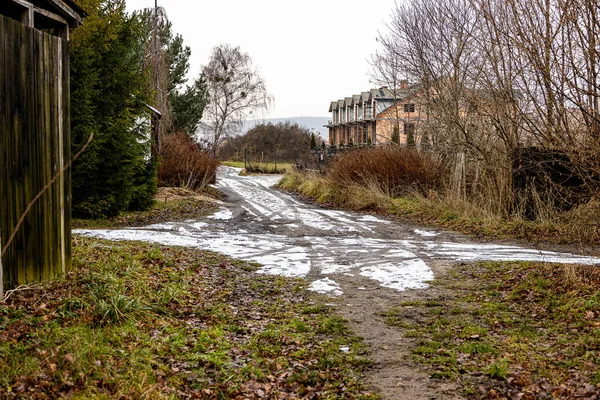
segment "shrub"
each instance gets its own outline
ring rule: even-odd
[[[413,148],[405,148],[397,146],[391,146],[357,150],[341,154],[333,162],[329,171],[329,176],[336,184],[344,187],[353,184],[370,187],[377,187],[390,196],[398,196],[411,192],[417,192],[426,196],[430,190],[437,190],[441,188],[446,174],[445,169],[441,161],[429,153],[421,152]]]
[[[162,186],[184,187],[193,190],[199,189],[210,183],[214,182],[219,161],[215,159],[188,135],[180,133],[165,136],[162,143],[161,156],[158,171],[159,184]]]

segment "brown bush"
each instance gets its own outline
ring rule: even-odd
[[[183,133],[178,133],[165,136],[162,143],[161,157],[158,169],[158,175],[159,185],[163,186],[184,187],[193,190],[199,189],[210,183],[214,182],[219,161],[215,159],[188,135]]]
[[[411,192],[417,192],[426,196],[430,190],[437,190],[441,188],[444,180],[445,170],[441,162],[431,154],[419,151],[415,149],[396,146],[388,146],[368,149],[362,149],[340,154],[332,164],[328,173],[330,178],[337,184],[343,186],[354,184],[370,187],[377,187],[389,195],[394,197]]]

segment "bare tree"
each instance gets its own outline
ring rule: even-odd
[[[142,17],[145,22],[146,36],[146,40],[144,56],[144,70],[151,72],[152,76],[151,83],[151,88],[155,94],[155,98],[153,106],[161,112],[161,120],[159,124],[156,120],[153,125],[153,143],[159,146],[152,151],[159,151],[163,138],[170,128],[172,123],[168,97],[169,87],[169,63],[167,59],[167,34],[170,30],[171,23],[169,22],[166,10],[162,7],[155,7],[157,8],[147,9],[142,12]]]
[[[206,78],[209,100],[204,111],[201,127],[211,151],[216,154],[218,147],[227,137],[240,132],[243,122],[256,111],[262,111],[267,110],[272,99],[267,92],[264,80],[259,75],[253,66],[251,57],[246,53],[241,52],[239,47],[232,47],[226,44],[214,48],[208,64],[203,67],[203,73]]]
[[[599,150],[600,146],[600,51],[598,36],[600,29],[600,5],[598,0],[415,0],[397,5],[387,26],[389,31],[378,36],[383,49],[371,57],[377,77],[395,80],[399,75],[419,84],[419,94],[426,107],[426,117],[421,129],[428,132],[434,150],[443,156],[453,167],[452,193],[485,206],[488,210],[505,215],[513,213],[513,158],[520,143],[527,142],[563,155],[570,161],[569,169],[587,184],[590,193],[597,189],[600,170]]]

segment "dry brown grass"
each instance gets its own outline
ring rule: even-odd
[[[214,158],[189,136],[181,133],[166,136],[163,140],[162,145],[161,157],[158,172],[159,185],[163,186],[182,187],[193,190],[197,190],[202,188],[208,184],[214,182],[219,161]]]
[[[419,151],[415,149],[396,146],[389,146],[345,153],[337,157],[327,175],[332,181],[341,186],[357,185],[369,188],[376,188],[389,196],[395,197],[411,192],[416,192],[427,195],[429,191],[441,189],[446,174],[445,170],[439,159],[429,153]]]

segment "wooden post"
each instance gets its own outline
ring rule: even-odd
[[[33,5],[29,4],[27,8],[23,12],[21,15],[21,23],[25,25],[33,28],[34,26],[34,10]]]

